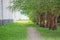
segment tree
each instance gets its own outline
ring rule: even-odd
[[[45,26],[47,25],[49,29],[51,29],[55,30],[57,26],[57,18],[59,14],[60,10],[59,11],[60,7],[60,0],[13,0],[13,5],[9,7],[13,9],[11,10],[15,10],[13,11],[18,10],[20,10],[18,11],[23,10],[24,11],[26,15],[28,15],[31,20],[35,22],[36,20],[36,23],[40,25],[41,26]],[[46,25],[45,25],[45,21],[46,21]],[[52,22],[52,23],[51,24],[51,22]]]

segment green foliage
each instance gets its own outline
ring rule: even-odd
[[[12,4],[13,2],[13,5],[9,7],[13,8],[11,9],[15,11],[16,10],[20,10],[18,11],[22,10],[26,13],[25,14],[29,16],[31,18],[29,19],[33,19],[32,20],[37,18],[37,16],[43,12],[45,12],[47,15],[47,11],[51,10],[54,14],[54,15],[59,14],[60,10],[60,0],[13,0]],[[56,11],[56,7],[58,11],[58,13],[54,11]]]

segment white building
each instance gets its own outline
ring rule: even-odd
[[[27,17],[21,14],[21,12],[14,12],[12,13],[7,7],[11,5],[11,1],[13,0],[0,0],[0,25],[14,21],[21,19],[29,19]]]
[[[10,4],[11,2],[11,0],[0,0],[0,25],[3,25],[1,24],[7,23],[13,21],[13,14],[10,10],[9,11],[7,7],[12,4]]]

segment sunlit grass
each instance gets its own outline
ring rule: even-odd
[[[24,24],[30,22],[28,21],[15,21],[15,23],[23,23]]]
[[[30,20],[26,20],[28,21],[21,20],[23,21],[16,21],[13,23],[17,23],[20,24],[18,23],[23,24],[32,24],[34,23]]]

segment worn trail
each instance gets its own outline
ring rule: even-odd
[[[36,31],[34,27],[28,27],[27,32],[28,32],[27,36],[28,34],[27,39],[28,40],[42,40],[39,33]]]

